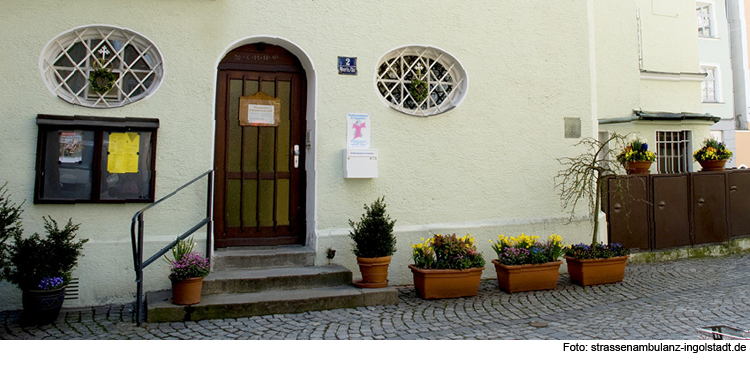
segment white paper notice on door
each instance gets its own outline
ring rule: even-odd
[[[254,125],[275,125],[275,110],[273,105],[262,105],[248,104],[248,113],[247,120],[249,124]]]

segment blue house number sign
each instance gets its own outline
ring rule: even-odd
[[[357,75],[357,57],[338,57],[338,73],[348,75]]]

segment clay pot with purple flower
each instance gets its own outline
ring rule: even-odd
[[[172,249],[172,259],[167,258],[171,268],[169,277],[172,284],[172,303],[178,305],[191,305],[200,303],[201,299],[203,279],[210,273],[210,262],[205,256],[193,250],[195,244],[191,238],[185,240],[179,238],[177,243]]]
[[[626,263],[629,257],[629,250],[620,244],[606,244],[600,243],[591,245],[585,244],[576,244],[565,250],[565,256],[571,281],[577,284],[585,286],[621,282],[624,277]]]

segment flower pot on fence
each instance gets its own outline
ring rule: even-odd
[[[384,256],[386,257],[367,258],[357,257],[357,261],[362,275],[362,280],[353,284],[360,288],[382,288],[388,286],[388,270],[392,256]]]
[[[572,282],[584,286],[612,283],[621,282],[624,277],[624,273],[627,260],[630,256],[594,259],[580,259],[565,257]]]
[[[723,171],[725,170],[724,166],[725,166],[727,160],[713,160],[709,161],[698,161],[702,168],[701,172],[702,171]]]
[[[477,295],[482,272],[485,267],[461,270],[451,269],[422,269],[418,268],[413,265],[408,265],[413,274],[414,283],[418,296],[424,299],[432,299],[453,298]]]
[[[196,277],[178,281],[172,281],[172,303],[178,305],[191,305],[200,303],[201,297],[203,277]]]
[[[627,174],[646,174],[650,173],[650,168],[653,162],[649,161],[630,161],[632,162],[627,162],[625,166]]]
[[[26,325],[40,325],[52,323],[57,319],[63,303],[65,295],[65,287],[53,290],[22,290],[22,297],[23,312],[22,317],[22,323]]]
[[[508,293],[526,291],[530,291],[556,289],[559,276],[559,268],[563,261],[557,261],[540,264],[530,264],[511,266],[500,264],[495,258],[491,261],[495,266],[499,288]]]

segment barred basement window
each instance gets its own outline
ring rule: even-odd
[[[162,57],[156,46],[145,37],[133,31],[113,26],[97,25],[76,28],[59,35],[46,46],[40,61],[40,68],[46,84],[50,91],[69,103],[94,108],[106,108],[119,107],[139,100],[155,92],[161,83],[164,73]],[[91,73],[101,68],[107,69],[115,77],[111,89],[103,91],[96,91],[89,80]]]
[[[446,52],[432,47],[418,46],[407,46],[388,52],[380,60],[376,78],[376,87],[383,101],[389,106],[399,111],[410,115],[421,116],[427,116],[436,115],[450,110],[459,105],[465,96],[468,85],[467,75],[460,63],[451,55]]]
[[[681,173],[690,171],[692,161],[691,140],[691,131],[687,130],[681,131],[656,131],[656,143],[657,167],[658,173]]]

